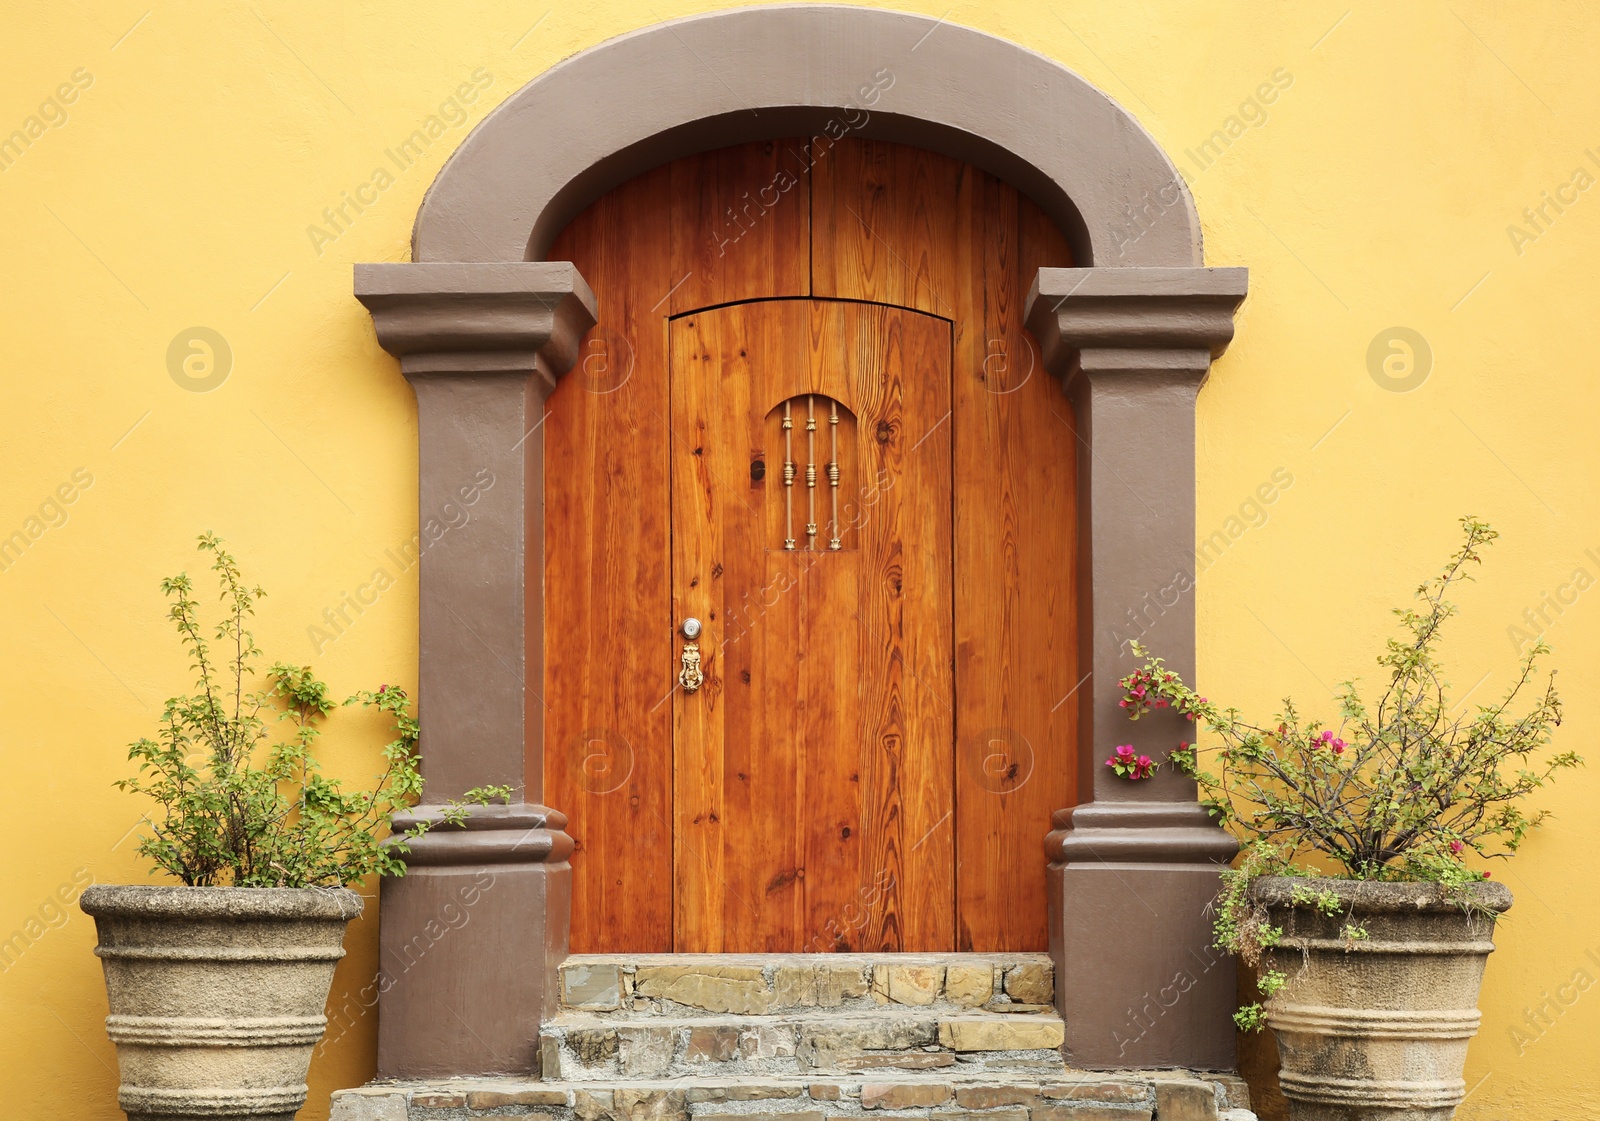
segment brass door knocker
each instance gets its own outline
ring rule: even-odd
[[[683,635],[689,640],[684,643],[681,656],[681,668],[678,678],[679,684],[686,693],[694,693],[703,683],[700,649],[696,641],[701,631],[701,625],[697,619],[687,618],[682,625]]]

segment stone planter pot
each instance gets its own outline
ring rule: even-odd
[[[1274,878],[1256,880],[1252,895],[1285,934],[1279,947],[1263,954],[1263,966],[1283,971],[1289,982],[1264,1006],[1268,1025],[1276,1034],[1281,1062],[1280,1084],[1294,1121],[1447,1121],[1466,1093],[1462,1073],[1468,1044],[1481,1022],[1476,1002],[1497,916],[1511,907],[1512,895],[1504,885],[1490,881],[1467,889],[1475,909],[1468,913],[1433,885]],[[1336,892],[1344,909],[1332,918],[1291,898],[1295,886]],[[1367,932],[1366,939],[1350,941],[1340,935],[1349,912]]]
[[[109,999],[108,1034],[116,1046],[120,1071],[119,1103],[131,1121],[181,1121],[227,1118],[291,1121],[307,1097],[306,1078],[313,1049],[326,1028],[324,1009],[348,922],[362,912],[362,899],[347,889],[210,888],[95,885],[84,891],[79,905],[95,919]]]

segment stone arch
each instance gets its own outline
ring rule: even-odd
[[[1126,110],[1073,72],[1044,56],[988,34],[914,14],[851,6],[796,4],[724,10],[647,27],[578,53],[529,82],[479,124],[441,170],[419,211],[413,235],[414,261],[540,260],[559,230],[589,202],[629,178],[681,155],[774,136],[842,132],[935,150],[981,167],[1031,196],[1068,236],[1079,264],[1103,267],[1202,265],[1200,224],[1188,187],[1157,143]]]

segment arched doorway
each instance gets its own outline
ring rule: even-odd
[[[601,196],[556,238],[550,253],[579,267],[598,297],[598,321],[547,408],[545,508],[544,787],[574,836],[572,946],[575,951],[1044,950],[1049,942],[1040,823],[1074,800],[1078,664],[1074,546],[1077,449],[1071,409],[1021,321],[1025,289],[1040,267],[1072,263],[1065,237],[1017,190],[960,160],[893,143],[817,137],[754,142],[670,161]],[[692,694],[677,686],[685,617],[699,617],[705,684]]]
[[[383,884],[383,975],[378,1070],[392,1077],[530,1070],[571,930],[571,840],[563,807],[545,805],[545,758],[573,747],[546,733],[550,709],[542,695],[546,613],[563,609],[544,599],[544,477],[572,469],[545,448],[545,400],[570,373],[600,305],[577,267],[550,256],[553,238],[592,202],[631,178],[680,157],[781,134],[894,141],[971,163],[1035,199],[1072,246],[1074,268],[1042,267],[1017,289],[1016,319],[1038,339],[1043,366],[1067,391],[1076,425],[1076,569],[1079,682],[1076,806],[1056,808],[1046,838],[1049,938],[1069,1059],[1079,1066],[1228,1068],[1234,1059],[1227,1014],[1235,998],[1232,960],[1205,957],[1218,872],[1237,848],[1196,803],[1194,785],[1171,767],[1131,784],[1098,765],[1110,745],[1128,741],[1159,759],[1187,732],[1174,718],[1152,717],[1130,729],[1117,703],[1130,630],[1158,645],[1178,672],[1193,673],[1194,403],[1213,359],[1227,346],[1247,283],[1244,268],[1205,268],[1194,202],[1172,163],[1129,112],[1060,64],[1011,42],[925,16],[854,6],[775,4],[707,13],[633,32],[571,57],[527,84],[474,129],[434,182],[417,215],[411,262],[357,265],[356,292],[418,396],[419,508],[425,529],[480,469],[498,480],[474,504],[472,535],[434,536],[421,566],[419,696],[425,801],[410,819],[444,822],[450,800],[483,783],[511,785],[512,804],[472,809],[459,827],[435,829],[411,847],[408,876]],[[1139,995],[1177,984],[1185,997],[1145,1024]],[[471,923],[441,940],[439,917],[474,898]]]

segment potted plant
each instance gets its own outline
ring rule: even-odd
[[[1240,864],[1226,873],[1214,920],[1217,942],[1254,968],[1263,1002],[1242,1007],[1235,1019],[1244,1030],[1272,1027],[1279,1045],[1281,1086],[1295,1121],[1342,1121],[1379,1117],[1408,1121],[1445,1121],[1464,1097],[1463,1069],[1467,1044],[1478,1028],[1477,997],[1496,919],[1512,905],[1511,893],[1469,858],[1500,859],[1515,851],[1546,813],[1524,811],[1522,801],[1558,771],[1582,763],[1576,753],[1544,753],[1562,713],[1552,674],[1514,711],[1548,647],[1534,641],[1494,704],[1455,703],[1435,653],[1442,626],[1457,611],[1446,595],[1480,563],[1480,550],[1498,536],[1486,523],[1463,518],[1464,541],[1438,576],[1418,587],[1414,606],[1396,610],[1402,629],[1378,659],[1385,676],[1375,703],[1367,703],[1351,680],[1337,692],[1338,717],[1326,724],[1303,716],[1291,700],[1273,721],[1256,725],[1202,697],[1135,643],[1142,666],[1123,680],[1125,709],[1134,720],[1158,708],[1171,708],[1217,738],[1212,748],[1182,742],[1169,758],[1197,781],[1205,807],[1242,840]]]
[[[246,584],[234,559],[214,535],[204,534],[197,548],[211,555],[223,602],[222,620],[207,629],[187,574],[162,581],[172,619],[197,675],[197,693],[168,700],[157,739],[140,738],[128,750],[139,772],[117,786],[154,799],[157,811],[138,850],[180,886],[92,886],[79,903],[95,919],[110,1008],[107,1029],[117,1048],[121,1080],[118,1103],[133,1121],[158,1118],[241,1117],[290,1121],[305,1101],[310,1056],[325,1027],[324,1008],[348,922],[362,912],[362,899],[347,887],[372,874],[404,874],[405,840],[421,830],[386,839],[391,818],[420,794],[416,725],[405,692],[394,685],[356,694],[343,703],[377,709],[392,719],[396,737],[382,749],[385,769],[371,790],[350,790],[321,774],[314,753],[320,723],[337,707],[310,668],[278,662],[265,671],[247,623],[263,590]],[[510,793],[496,788],[472,793],[475,800]]]

